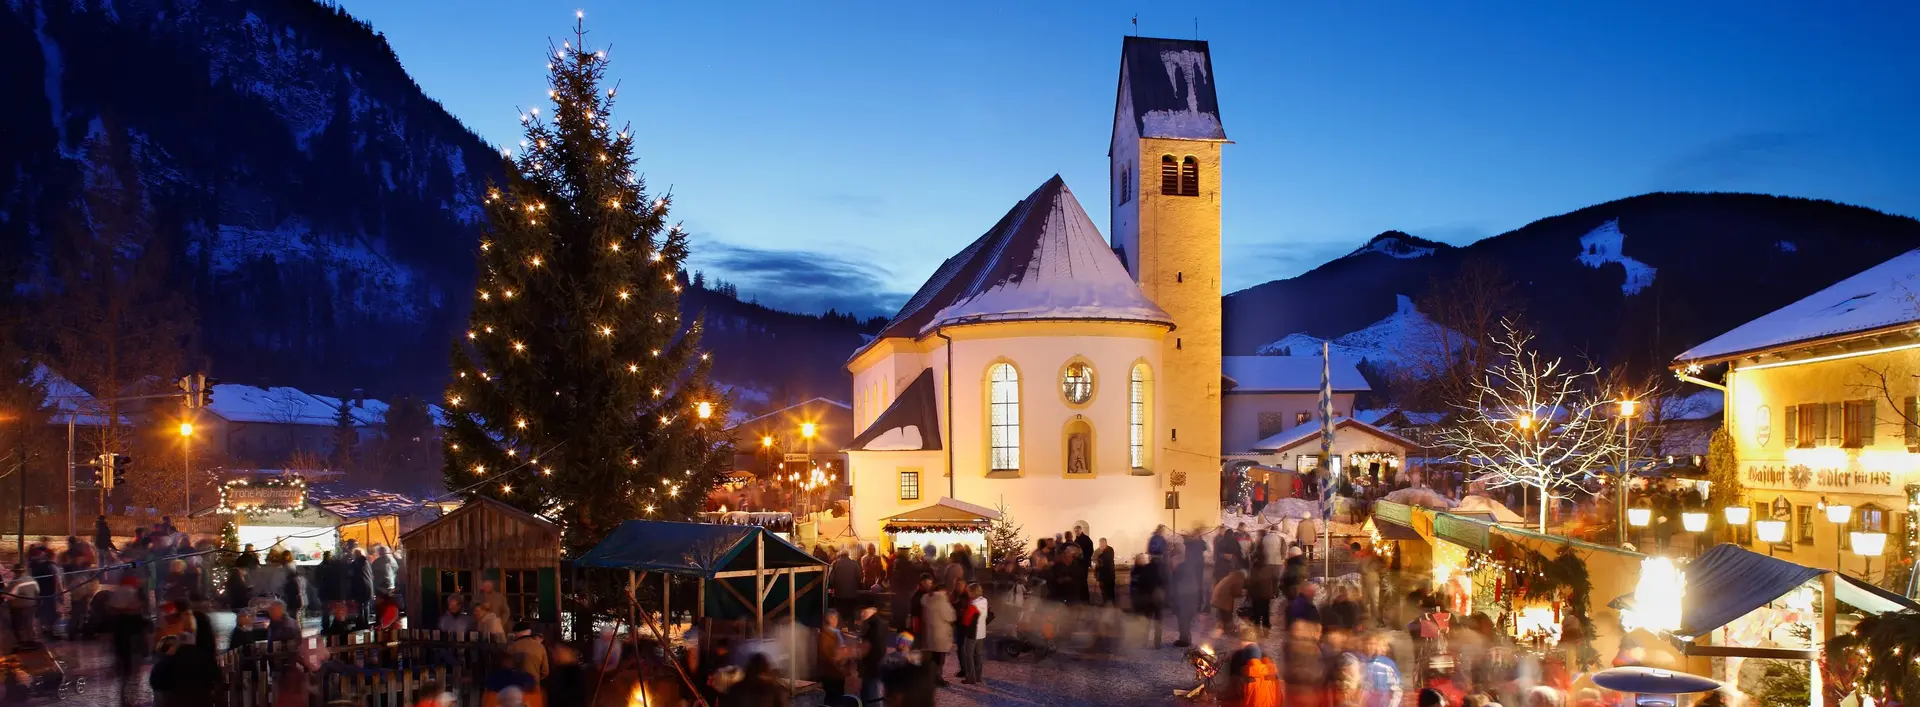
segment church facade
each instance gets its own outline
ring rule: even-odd
[[[1124,557],[1142,550],[1155,525],[1217,524],[1220,515],[1221,387],[1220,156],[1224,143],[1206,42],[1132,37],[1124,40],[1109,158],[1112,239],[1102,237],[1073,192],[1057,175],[1046,181],[961,252],[947,259],[878,335],[852,356],[855,439],[847,447],[853,529],[862,539],[883,539],[888,518],[950,498],[977,507],[1004,508],[1032,539],[1078,528],[1109,539]]]

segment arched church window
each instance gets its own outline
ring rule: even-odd
[[[1145,363],[1133,365],[1129,378],[1128,404],[1129,448],[1130,467],[1134,469],[1145,469],[1148,465],[1148,399],[1149,373]]]
[[[1018,373],[1010,363],[995,363],[989,370],[990,445],[991,471],[1017,471],[1020,467],[1020,409]]]
[[[1071,405],[1084,405],[1093,398],[1093,369],[1088,363],[1076,361],[1067,365],[1062,374],[1061,386],[1063,395]]]
[[[1199,183],[1197,159],[1193,156],[1186,156],[1180,166],[1179,179],[1180,196],[1197,196],[1199,192]]]
[[[1161,195],[1179,195],[1179,167],[1173,155],[1163,155],[1161,162]]]

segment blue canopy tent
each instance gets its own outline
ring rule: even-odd
[[[768,615],[786,613],[791,622],[817,626],[827,600],[824,583],[826,564],[761,526],[631,520],[623,522],[603,541],[574,561],[575,566],[627,570],[636,586],[648,573],[699,578],[699,615],[730,619],[753,619],[755,633],[764,637]],[[814,574],[801,586],[799,575]]]

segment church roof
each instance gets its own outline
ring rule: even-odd
[[[1138,321],[1172,325],[1172,318],[1144,295],[1061,178],[1057,174],[1016,205],[987,232],[942,264],[873,341],[894,337],[917,338],[945,325],[999,321],[1048,320]]]
[[[1205,41],[1139,37],[1126,37],[1123,43],[1121,77],[1125,83],[1120,89],[1129,93],[1136,127],[1141,137],[1204,140],[1226,140],[1220,117],[1208,45]]]
[[[942,450],[934,376],[931,368],[925,368],[866,429],[849,443],[844,451],[927,451]]]

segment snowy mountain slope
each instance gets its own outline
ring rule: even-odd
[[[1403,366],[1414,356],[1418,356],[1429,350],[1435,351],[1449,339],[1441,335],[1443,328],[1417,309],[1413,300],[1405,295],[1396,295],[1396,312],[1367,326],[1332,339],[1330,343],[1334,353],[1355,360],[1363,360],[1389,368]],[[1291,355],[1295,353],[1317,351],[1324,340],[1303,332],[1296,332],[1259,348],[1256,352],[1261,355]],[[1452,332],[1455,341],[1459,333]]]
[[[1625,235],[1620,231],[1617,218],[1608,221],[1580,238],[1581,252],[1576,256],[1576,260],[1587,267],[1598,270],[1609,264],[1618,264],[1624,269],[1625,277],[1620,287],[1623,295],[1632,296],[1653,284],[1657,269],[1623,254]]]
[[[1296,277],[1268,282],[1224,297],[1224,352],[1242,355],[1326,339],[1385,356],[1395,350],[1393,328],[1375,326],[1401,314],[1407,297],[1419,303],[1435,281],[1444,281],[1470,260],[1497,266],[1514,285],[1512,301],[1541,333],[1542,344],[1561,354],[1586,354],[1650,371],[1681,351],[1920,244],[1920,221],[1833,202],[1763,195],[1718,193],[1654,193],[1604,203],[1538,221],[1460,248],[1424,241],[1407,245],[1396,231],[1382,234],[1353,252]]]
[[[104,2],[13,0],[0,10],[0,85],[15,107],[0,116],[0,252],[45,264],[64,238],[134,233],[173,253],[168,279],[189,294],[199,319],[198,341],[225,379],[270,381],[316,389],[427,393],[437,388],[448,336],[463,320],[473,263],[463,256],[477,239],[481,211],[475,197],[499,167],[493,150],[418,90],[379,35],[333,8],[307,0],[115,0]],[[94,206],[104,201],[120,207],[105,214]]]

